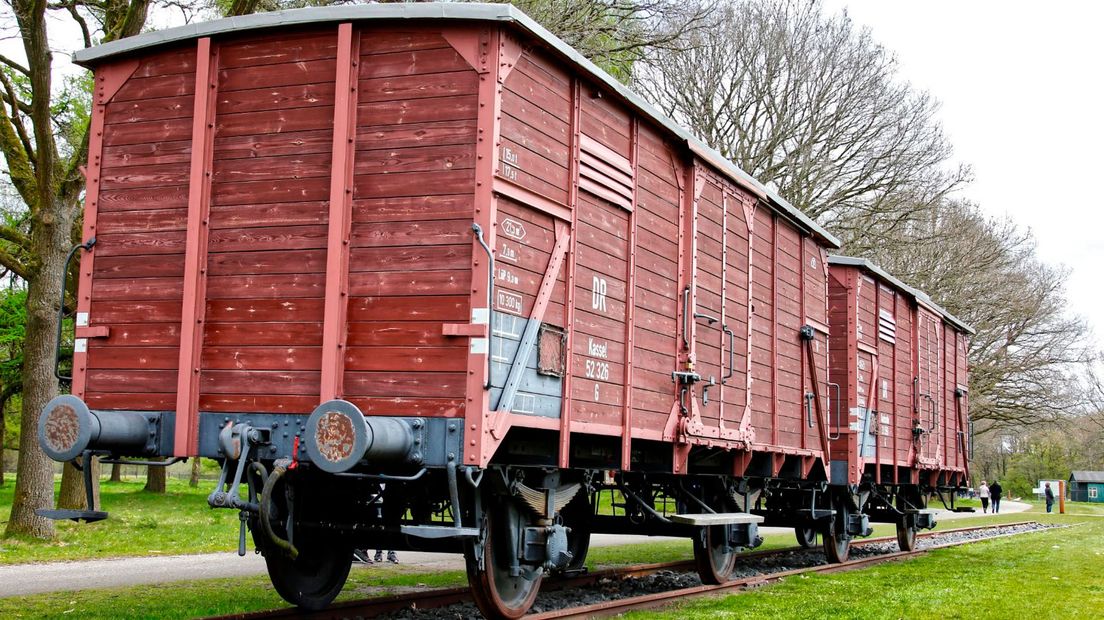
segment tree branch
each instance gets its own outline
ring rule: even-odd
[[[33,168],[36,164],[34,148],[22,122],[21,113],[26,113],[18,103],[21,103],[19,99],[13,84],[4,73],[0,70],[0,84],[2,84],[6,93],[5,99],[11,106],[11,115],[6,118],[22,144],[23,150],[27,160]],[[29,105],[25,106],[29,109]]]

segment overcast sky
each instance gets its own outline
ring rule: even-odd
[[[976,179],[962,194],[993,215],[1008,215],[1036,235],[1040,257],[1053,264],[1063,264],[1071,270],[1068,287],[1071,310],[1090,320],[1098,342],[1104,347],[1104,278],[1101,270],[1104,259],[1104,199],[1097,183],[1104,175],[1104,101],[1102,97],[1104,77],[1104,3],[1070,0],[1049,2],[928,0],[924,1],[824,0],[828,12],[846,11],[857,24],[869,27],[875,39],[897,55],[902,77],[942,101],[941,119],[958,160],[972,165]]]

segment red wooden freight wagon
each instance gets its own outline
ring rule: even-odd
[[[77,62],[96,71],[72,392],[49,404],[40,419],[40,443],[58,461],[85,455],[211,457],[225,464],[210,505],[241,510],[282,596],[303,606],[324,606],[341,588],[355,546],[465,551],[480,608],[489,615],[514,616],[529,608],[544,573],[581,565],[591,530],[692,536],[705,580],[727,579],[739,547],[755,546],[758,521],[815,528],[837,547],[868,529],[851,492],[829,492],[827,250],[839,246],[834,236],[674,124],[520,12],[505,5],[388,4],[289,11],[222,20],[142,35],[76,53]],[[619,491],[615,514],[597,514],[597,493]]]
[[[975,331],[920,293],[865,259],[831,255],[829,259],[830,380],[842,393],[830,414],[832,434],[832,483],[868,486],[875,489],[874,500],[864,511],[874,519],[900,516],[889,507],[900,491],[907,496],[898,499],[920,509],[926,506],[928,499],[908,496],[912,491],[945,489],[964,485],[968,478],[969,433],[967,364],[968,338]]]

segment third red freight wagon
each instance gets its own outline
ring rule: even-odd
[[[861,485],[874,491],[863,511],[875,518],[897,514],[893,507],[925,507],[928,499],[920,496],[920,490],[958,487],[967,483],[970,434],[968,411],[967,351],[971,328],[919,292],[865,259],[831,255],[829,259],[830,371],[832,387],[839,387],[843,396],[835,401],[830,426],[832,430],[831,477],[834,484]]]

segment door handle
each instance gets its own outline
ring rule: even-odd
[[[727,325],[723,325],[722,329],[728,337],[729,346],[728,349],[728,370],[722,375],[721,383],[725,384],[727,380],[734,375],[735,355],[734,356],[735,338],[735,334]]]

